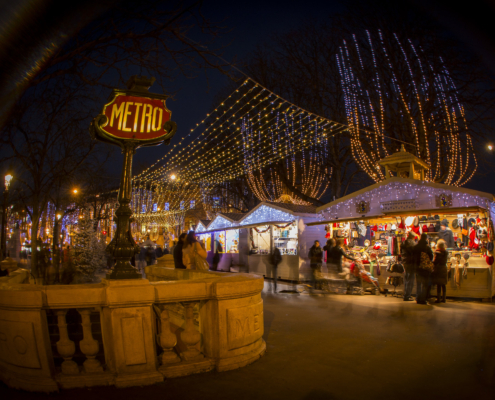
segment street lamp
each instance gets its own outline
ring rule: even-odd
[[[489,151],[490,149],[490,151],[493,150],[493,147],[490,143],[487,147]]]
[[[170,177],[171,180],[175,180],[176,179],[176,175],[174,174],[173,173]]]
[[[73,193],[76,194],[78,193],[78,189],[73,189]]]
[[[3,203],[2,220],[1,243],[2,255],[4,259],[7,255],[6,243],[7,217],[7,209],[8,197],[8,193],[13,176],[9,173],[5,175],[4,180],[5,184],[4,193]]]
[[[7,191],[9,190],[11,179],[12,181],[13,177],[11,174],[7,174],[5,177],[5,186]]]

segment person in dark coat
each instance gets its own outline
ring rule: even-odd
[[[184,243],[186,239],[187,235],[187,233],[183,233],[179,236],[179,240],[178,242],[175,246],[173,251],[174,263],[176,269],[186,269],[186,267],[183,263],[182,251]]]
[[[414,247],[416,244],[414,240],[415,236],[416,236],[413,232],[409,232],[406,240],[401,247],[401,251],[402,263],[404,267],[405,271],[404,280],[404,292],[403,301],[412,301],[412,291],[414,287],[415,276],[416,270],[414,259]]]
[[[164,253],[163,252],[162,248],[158,245],[157,245],[155,249],[155,257],[156,259],[162,257]]]
[[[329,255],[333,247],[335,247],[336,243],[335,239],[332,238],[327,240],[326,244],[323,248],[324,251],[326,251],[326,256],[327,256],[326,260],[328,273],[333,275],[336,274],[337,270],[336,266],[331,264],[329,260]]]
[[[223,251],[223,248],[220,242],[217,239],[215,248],[215,253],[212,260],[212,269],[213,271],[217,271],[218,270],[218,266],[221,260]]]
[[[338,272],[341,273],[343,272],[342,265],[342,258],[346,258],[355,261],[355,259],[351,257],[346,254],[342,247],[343,243],[343,239],[338,239],[335,246],[330,250],[330,253],[327,253],[327,261],[331,264],[336,266]]]
[[[420,239],[414,248],[413,253],[416,272],[417,292],[416,296],[416,300],[417,304],[427,304],[428,281],[430,277],[430,272],[424,270],[419,268],[421,257],[421,253],[426,253],[430,260],[433,260],[433,253],[428,243],[427,234],[422,232]]]
[[[448,224],[449,224],[448,220],[445,219],[441,221],[441,228],[438,234],[439,239],[441,239],[445,241],[446,248],[454,248],[455,244],[452,230],[448,229]]]
[[[446,248],[446,244],[444,240],[440,239],[437,243],[437,248],[435,252],[433,261],[434,269],[431,275],[432,279],[432,283],[437,285],[437,299],[434,303],[446,302],[446,288],[448,277],[447,263],[449,259],[449,253]],[[442,291],[442,297],[440,296]]]
[[[273,280],[273,292],[276,293],[277,291],[277,284],[278,270],[278,266],[282,260],[282,256],[280,250],[276,247],[274,247],[273,253],[272,253],[270,262],[271,264],[271,273]]]
[[[318,240],[315,240],[314,245],[310,248],[308,256],[310,260],[311,276],[311,285],[313,289],[316,289],[317,279],[318,281],[317,275],[321,270],[322,261],[323,253],[322,249]]]

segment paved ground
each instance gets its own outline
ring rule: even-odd
[[[74,400],[145,399],[216,399],[306,399],[310,400],[359,399],[412,399],[455,400],[460,399],[495,400],[495,303],[465,302],[449,302],[438,306],[422,306],[391,297],[330,295],[289,295],[264,293],[266,355],[255,363],[242,369],[221,373],[215,372],[168,380],[158,385],[139,388],[117,389],[110,387],[64,391],[51,397]],[[16,391],[0,386],[0,399],[44,399],[49,396]]]

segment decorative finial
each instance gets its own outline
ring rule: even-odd
[[[137,91],[148,92],[148,89],[152,86],[155,81],[154,77],[149,78],[145,76],[141,76],[135,75],[130,77],[130,78],[126,84],[129,90],[133,90]]]
[[[406,151],[404,145],[405,144],[401,144],[400,152],[401,150],[401,152],[405,152]]]

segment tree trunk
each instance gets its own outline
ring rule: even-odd
[[[39,277],[38,264],[37,266],[38,260],[38,255],[37,251],[38,241],[39,216],[33,209],[33,215],[31,229],[31,250],[32,248],[31,257],[31,270],[34,277],[37,278]]]
[[[59,222],[56,216],[55,216],[53,232],[52,255],[53,264],[55,271],[55,276],[54,283],[59,283],[60,261],[59,237],[59,226],[60,228]]]

